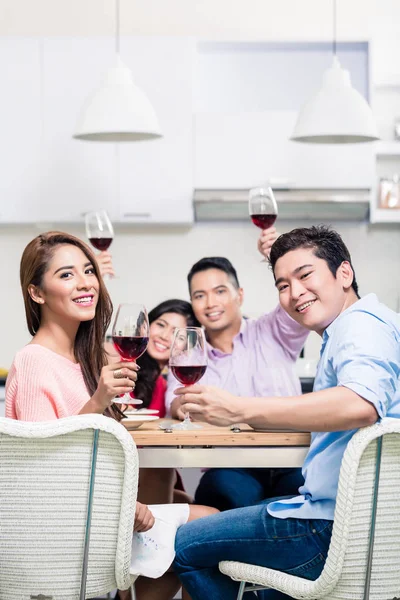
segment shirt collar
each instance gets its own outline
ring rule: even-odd
[[[236,339],[242,338],[241,339],[242,342],[245,346],[244,341],[244,334],[247,329],[248,325],[247,321],[250,319],[246,319],[242,318],[239,332],[235,336],[233,340],[234,343]],[[227,354],[214,347],[208,342],[207,343],[208,352],[211,356],[218,357],[222,357],[227,356]]]
[[[339,321],[343,316],[350,313],[354,311],[359,311],[368,310],[376,306],[379,302],[376,294],[370,293],[365,296],[354,303],[349,307],[341,313],[338,316],[326,329],[323,333],[322,340],[323,338],[323,345],[324,345]]]

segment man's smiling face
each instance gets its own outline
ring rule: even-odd
[[[326,261],[316,256],[311,248],[299,248],[285,254],[278,259],[274,267],[275,284],[279,293],[280,304],[291,317],[306,328],[321,334],[329,325],[346,307],[348,292],[353,280],[353,272],[349,263],[345,261],[339,266],[335,277],[330,270]]]
[[[238,288],[233,284],[229,275],[222,270],[215,268],[211,268],[198,272],[193,275],[190,286],[191,298],[193,308],[196,317],[206,330],[215,331],[221,331],[229,327],[237,320],[241,320],[241,306],[243,298],[243,292],[242,288]]]

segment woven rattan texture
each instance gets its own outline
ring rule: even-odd
[[[372,505],[377,437],[384,435],[372,570],[369,600],[391,600],[400,596],[400,419],[384,419],[381,423],[361,430],[354,435],[347,448],[342,461],[333,532],[327,560],[321,576],[315,581],[309,581],[273,570],[231,561],[220,562],[220,570],[238,581],[244,581],[276,589],[298,599],[363,600]]]
[[[0,600],[24,600],[37,595],[51,596],[55,600],[75,600],[79,597],[94,428],[100,430],[94,494],[87,586],[87,598],[93,598],[118,587],[125,590],[130,584],[131,546],[138,473],[137,452],[131,437],[122,426],[110,419],[96,415],[84,415],[46,423],[24,423],[0,418]]]

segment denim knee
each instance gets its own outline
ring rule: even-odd
[[[177,533],[175,539],[175,551],[174,568],[178,572],[185,570],[184,567],[190,567],[189,561],[187,561],[187,555],[185,561],[185,552],[193,539],[193,533],[190,533],[191,529],[191,523],[188,523],[178,528]]]

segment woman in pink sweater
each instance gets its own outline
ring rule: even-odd
[[[103,346],[104,339],[112,314],[112,303],[100,274],[96,260],[89,247],[76,237],[60,232],[50,232],[38,236],[27,245],[21,258],[20,277],[28,329],[33,337],[30,343],[17,353],[7,378],[6,393],[6,416],[17,420],[36,421],[56,419],[84,413],[96,413],[105,414],[118,420],[122,415],[112,400],[118,395],[130,392],[135,388],[138,366],[133,362],[114,362],[109,365]],[[172,598],[179,584],[173,573],[167,573],[165,578],[157,580],[138,580],[137,595],[140,600],[164,600]],[[134,530],[143,533],[154,525],[154,517],[146,505],[137,503]],[[192,519],[211,514],[215,510],[197,506],[185,508],[187,518]],[[130,599],[129,592],[118,592],[121,600]]]
[[[34,339],[16,355],[7,381],[6,402],[6,416],[20,420],[39,421],[86,413],[104,413],[116,417],[120,410],[112,402],[117,394],[133,391],[137,377],[137,366],[131,362],[109,365],[103,346],[104,336],[112,315],[112,303],[99,272],[94,255],[82,241],[70,235],[56,232],[39,235],[25,248],[21,261],[20,276],[28,328]]]

